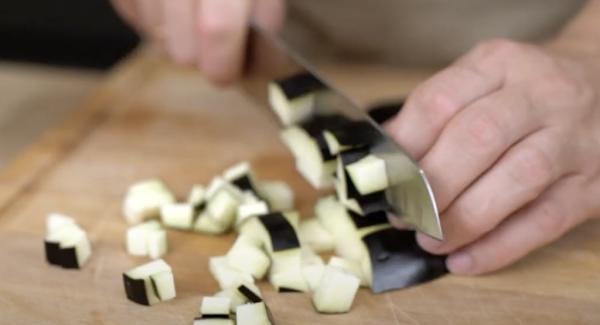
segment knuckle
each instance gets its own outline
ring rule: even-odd
[[[534,195],[551,183],[553,178],[554,166],[549,156],[541,148],[532,146],[530,147],[524,148],[516,155],[516,160],[509,172],[516,184],[520,184],[524,188],[525,192]]]
[[[414,99],[417,106],[422,112],[427,122],[431,124],[436,124],[445,117],[452,115],[455,110],[454,100],[451,95],[441,91],[431,91],[425,88],[421,88],[415,92],[415,97]]]
[[[487,112],[482,112],[466,122],[464,129],[466,133],[466,137],[469,144],[474,147],[478,152],[487,151],[491,148],[493,148],[504,142],[505,135],[504,128],[498,118]]]
[[[204,19],[199,22],[199,28],[201,33],[208,37],[212,39],[221,39],[229,35],[232,31],[232,27],[230,23],[225,19],[213,19],[207,18],[209,19]]]
[[[542,234],[550,234],[555,235],[562,234],[566,229],[566,216],[564,212],[557,203],[550,201],[546,201],[539,206],[538,216],[533,218],[534,225],[538,231]]]
[[[474,50],[477,56],[484,58],[495,60],[499,60],[512,59],[516,56],[523,55],[528,49],[526,45],[512,40],[500,38],[490,39],[492,40],[485,41],[477,45]]]

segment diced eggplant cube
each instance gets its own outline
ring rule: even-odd
[[[176,297],[176,292],[175,290],[173,273],[170,271],[166,271],[157,274],[151,275],[150,279],[155,290],[155,292],[160,301],[165,301],[173,299]]]
[[[209,261],[209,269],[214,278],[218,282],[221,289],[226,289],[230,288],[237,287],[242,284],[253,284],[254,280],[252,276],[248,273],[242,272],[234,268],[229,265],[226,256],[219,256],[217,257],[211,257]]]
[[[319,313],[343,313],[348,312],[351,308],[360,284],[360,278],[334,267],[328,266],[325,270],[322,278],[312,297],[313,304]]]
[[[226,233],[225,232],[229,229],[226,227],[214,220],[214,218],[210,217],[206,211],[199,215],[194,225],[194,231],[201,233],[215,235]]]
[[[77,269],[82,267],[87,261],[91,255],[91,246],[86,233],[75,224],[66,224],[48,235],[45,240],[45,248],[46,260],[51,264],[60,266],[69,269]]]
[[[271,210],[274,211],[285,211],[290,210],[294,208],[294,193],[288,184],[284,182],[278,181],[263,181],[258,184],[258,189],[259,195],[265,199],[268,203]]]
[[[157,259],[165,255],[168,249],[167,234],[165,230],[162,229],[158,230],[152,230],[148,232],[146,239],[148,247],[148,256],[152,259]]]
[[[236,319],[237,325],[269,325],[273,324],[272,318],[268,309],[264,302],[256,302],[258,303],[247,304],[241,305],[237,307],[236,312]]]
[[[264,277],[270,265],[270,260],[266,253],[261,248],[255,244],[251,238],[242,236],[239,237],[227,254],[227,261],[230,266],[239,271],[248,273],[256,279],[260,279]]]
[[[356,162],[350,164],[345,167],[348,172],[353,184],[361,195],[367,195],[387,189],[389,185],[386,169],[386,165],[384,160],[374,155],[370,155],[364,158],[363,158]]]
[[[169,191],[165,184],[158,180],[150,180],[135,184],[130,188],[125,198],[123,206],[123,213],[128,223],[132,224],[136,224],[148,219],[156,218],[160,216],[160,207],[165,204],[174,203],[175,199],[174,195]]]
[[[235,220],[237,214],[237,210],[242,201],[242,193],[233,189],[229,186],[225,186],[215,192],[213,196],[209,198],[206,207],[206,213],[214,220],[225,228],[229,228]]]
[[[160,230],[161,228],[160,223],[155,220],[151,220],[129,228],[127,231],[126,239],[127,249],[128,253],[135,256],[147,256],[149,252],[148,251],[148,234],[152,231]]]
[[[269,275],[269,281],[279,292],[288,292],[293,291],[300,292],[304,292],[308,291],[308,286],[302,273],[302,260],[300,247],[295,249],[290,249],[274,252],[271,257],[272,259],[272,264]]]
[[[201,304],[200,311],[202,318],[213,318],[217,317],[228,318],[230,310],[231,303],[231,299],[226,297],[203,297]]]
[[[193,205],[188,203],[175,203],[173,204],[166,204],[161,207],[161,220],[164,225],[171,228],[183,230],[188,230],[192,227],[195,217],[195,209]]]
[[[330,186],[333,182],[332,174],[335,169],[335,160],[325,161],[323,157],[319,146],[316,140],[311,137],[304,129],[297,127],[291,127],[282,131],[281,136],[283,141],[290,150],[296,161],[296,166],[298,170],[311,185],[318,189]]]
[[[191,190],[189,194],[187,199],[187,203],[192,205],[193,206],[196,213],[200,210],[201,210],[205,203],[206,197],[206,193],[207,189],[204,186],[200,185],[194,185]]]
[[[270,83],[268,88],[269,92],[269,101],[272,109],[278,116],[280,120],[284,125],[288,125],[300,122],[310,117],[314,109],[315,93],[327,88],[321,82],[309,73],[302,73],[284,79],[280,79]]]
[[[57,231],[64,226],[69,225],[74,225],[76,224],[74,220],[70,217],[57,213],[52,213],[47,217],[46,221],[46,225],[47,233],[50,234]]]
[[[174,281],[171,268],[167,263],[160,259],[137,267],[123,274],[123,278],[126,295],[128,299],[139,304],[146,305],[151,305],[161,301],[173,299],[176,295],[175,290]]]
[[[298,233],[300,240],[303,244],[307,245],[315,251],[320,252],[330,251],[334,249],[334,240],[332,235],[321,223],[317,218],[312,218],[301,221],[299,226]]]
[[[249,218],[250,218],[269,213],[269,208],[267,204],[263,201],[256,202],[248,203],[241,204],[238,208],[236,222],[236,227],[238,227],[243,223]]]

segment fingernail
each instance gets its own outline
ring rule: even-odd
[[[418,232],[417,237],[417,241],[422,248],[428,251],[436,251],[440,249],[443,246],[444,242],[433,238]]]
[[[449,270],[453,273],[459,274],[463,274],[470,273],[474,266],[474,262],[473,258],[470,253],[464,252],[458,252],[458,253],[450,255],[447,260],[447,266]]]

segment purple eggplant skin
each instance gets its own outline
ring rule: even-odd
[[[448,273],[446,265],[446,256],[440,256],[431,254],[423,250],[417,243],[414,231],[393,229],[392,227],[375,232],[363,237],[363,242],[366,246],[368,251],[372,269],[372,291],[375,293],[381,293],[387,291],[404,288],[434,280]]]
[[[300,244],[298,237],[294,228],[284,216],[278,212],[277,212],[259,216],[259,219],[266,229],[271,239],[272,248],[274,252],[290,249],[299,248]]]

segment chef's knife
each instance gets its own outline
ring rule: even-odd
[[[309,73],[315,78],[321,81],[326,87],[326,91],[317,92],[315,100],[317,110],[315,114],[319,114],[319,110],[333,111],[354,120],[361,121],[368,121],[378,136],[377,140],[371,151],[385,160],[387,174],[390,187],[386,192],[386,196],[391,206],[393,215],[421,232],[438,239],[443,239],[443,235],[434,196],[428,181],[423,171],[418,164],[403,148],[390,138],[386,134],[377,123],[373,120],[351,100],[340,92],[324,78],[322,78],[312,66],[287,46],[284,40],[253,25],[250,29],[248,37],[248,55],[246,67],[246,78],[242,84],[244,89],[263,105],[268,106],[268,86],[271,81],[291,76],[300,72]]]

